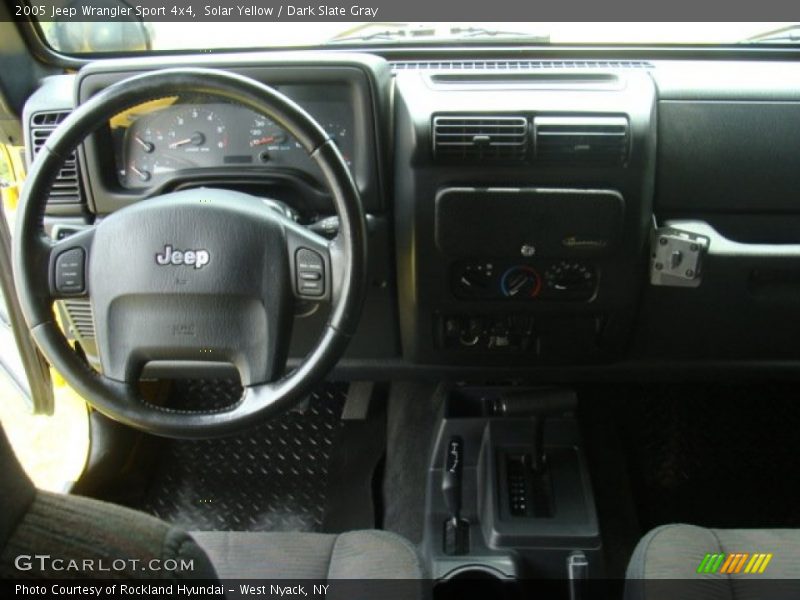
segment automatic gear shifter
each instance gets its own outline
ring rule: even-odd
[[[506,417],[526,417],[531,419],[533,427],[533,443],[534,449],[531,459],[531,467],[534,472],[541,473],[546,469],[546,457],[544,447],[544,428],[546,417],[574,410],[577,405],[577,398],[574,390],[558,388],[541,388],[539,389],[526,389],[508,392],[493,402],[492,411],[494,415]]]
[[[455,523],[459,522],[462,503],[463,444],[463,439],[459,436],[454,436],[449,442],[447,446],[442,484],[442,490],[444,497],[445,503],[452,521]]]
[[[463,440],[460,436],[453,436],[447,444],[442,481],[442,489],[445,505],[448,511],[449,517],[444,524],[444,551],[448,554],[466,554],[469,550],[469,523],[461,518],[462,500],[462,488],[464,453]]]

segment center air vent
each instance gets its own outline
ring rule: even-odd
[[[50,205],[82,204],[82,197],[77,163],[74,151],[69,155],[51,188],[48,201]],[[56,127],[69,115],[69,111],[39,112],[32,116],[30,126],[31,160],[34,159]]]
[[[538,162],[572,164],[622,165],[627,162],[629,145],[628,134],[628,123],[626,117],[558,117],[540,116],[533,120],[535,157]]]
[[[435,156],[440,159],[511,161],[523,160],[526,156],[528,136],[528,119],[520,116],[438,116],[433,118],[433,148]]]

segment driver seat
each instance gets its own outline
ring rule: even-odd
[[[379,530],[356,531],[339,534],[207,531],[190,534],[149,515],[120,506],[88,498],[40,491],[35,488],[18,462],[2,428],[0,428],[0,471],[3,475],[3,489],[0,495],[0,579],[56,579],[135,578],[185,580],[248,579],[320,580],[339,579],[403,579],[403,586],[388,586],[401,598],[420,598],[424,596],[423,570],[416,551],[408,541],[395,534]],[[182,564],[192,561],[192,570],[168,570],[170,559]],[[161,570],[146,570],[154,559],[165,568]],[[47,559],[36,558],[47,554]]]

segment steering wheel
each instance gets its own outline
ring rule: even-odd
[[[47,139],[28,176],[18,210],[14,249],[15,280],[23,311],[32,337],[47,359],[91,406],[113,419],[152,434],[186,438],[212,437],[232,433],[296,404],[328,374],[343,352],[360,316],[366,285],[366,222],[359,194],[337,146],[311,116],[283,94],[250,78],[214,69],[164,69],[128,78],[103,90],[75,109]],[[152,197],[112,213],[92,227],[53,243],[43,230],[43,216],[49,191],[65,159],[85,138],[122,111],[150,100],[195,92],[242,105],[275,121],[297,140],[322,171],[340,221],[338,237],[331,241],[307,230],[254,196],[225,189],[197,188]],[[160,360],[229,362],[237,369],[245,392],[235,405],[216,411],[180,411],[150,404],[139,393],[137,383],[147,362]],[[102,373],[95,371],[74,353],[53,316],[53,300],[87,296],[91,302]],[[295,300],[332,303],[329,319],[314,348],[293,372],[284,373]]]

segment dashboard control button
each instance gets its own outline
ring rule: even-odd
[[[445,348],[479,352],[522,352],[535,351],[535,336],[532,316],[524,314],[514,315],[505,314],[490,316],[482,315],[460,316],[445,316],[440,318],[441,346]]]
[[[85,286],[85,251],[81,248],[74,248],[61,252],[57,257],[55,263],[55,288],[57,292],[65,294],[75,294],[84,292]]]
[[[324,295],[325,291],[324,272],[324,262],[322,256],[318,253],[312,250],[305,248],[301,248],[296,251],[295,258],[296,286],[300,295],[305,296],[319,297]]]

